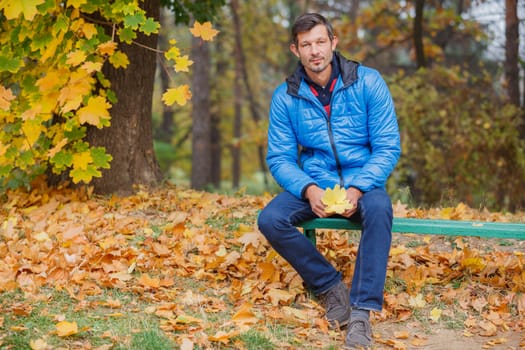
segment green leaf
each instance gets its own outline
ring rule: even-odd
[[[0,57],[0,72],[5,71],[7,71],[11,73],[16,73],[18,72],[20,68],[24,66],[23,60],[19,58],[16,57],[10,58],[3,55],[1,56]]]
[[[135,39],[137,35],[131,28],[125,27],[127,28],[122,28],[119,32],[119,38],[124,42],[128,43],[128,44],[132,43],[133,39]]]
[[[63,171],[64,170],[72,165],[73,158],[71,153],[66,150],[62,150],[56,153],[56,155],[50,159],[50,161],[53,165],[54,168],[59,171]]]
[[[124,23],[125,27],[129,27],[133,29],[137,29],[140,25],[144,23],[146,18],[145,18],[144,14],[139,13],[139,14],[125,16],[124,21]]]
[[[89,183],[92,179],[94,177],[99,177],[101,176],[101,172],[96,169],[93,165],[89,165],[84,169],[77,169],[79,168],[73,169],[70,173],[70,174],[74,183],[84,182],[85,183]]]
[[[147,18],[145,22],[141,26],[141,31],[148,35],[152,34],[153,33],[158,33],[159,27],[160,29],[160,25],[158,22],[151,18]]]
[[[110,166],[110,161],[112,160],[112,156],[108,154],[105,153],[105,149],[106,148],[102,147],[91,148],[91,155],[93,160],[93,164],[98,167],[101,168],[109,168]]]

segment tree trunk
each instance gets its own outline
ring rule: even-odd
[[[211,135],[210,92],[209,83],[210,75],[209,70],[210,62],[209,47],[208,43],[198,38],[192,37],[192,60],[194,61],[192,79],[192,103],[193,107],[192,118],[192,162],[191,187],[195,189],[204,190],[211,184],[211,160],[212,156],[211,143]]]
[[[222,166],[222,145],[220,124],[221,120],[221,116],[225,114],[222,104],[220,82],[221,78],[217,79],[211,79],[212,103],[213,106],[211,114],[211,151],[212,155],[211,160],[211,182],[215,188],[221,188]],[[215,73],[218,75],[228,70],[229,64],[229,57],[218,54],[216,59],[215,68]],[[218,36],[214,43],[215,44],[214,51],[218,53],[224,52],[224,36]],[[217,27],[218,30],[222,30],[219,23]]]
[[[505,71],[507,87],[507,92],[510,102],[518,107],[520,106],[519,83],[519,64],[518,60],[519,56],[519,23],[517,11],[517,0],[506,0],[505,3],[506,8],[505,11],[506,14],[505,19],[505,35],[506,39],[505,48]]]
[[[171,143],[174,129],[174,112],[172,107],[168,106],[163,103],[162,106],[162,115],[161,124],[155,133],[158,139],[167,143]],[[163,62],[161,57],[159,57],[159,71],[161,87],[161,91],[166,91],[170,86],[170,78],[167,66]],[[159,34],[159,48],[162,52],[169,48],[169,38],[165,30]],[[172,27],[169,22],[172,17],[167,16],[165,10],[161,11],[160,20],[161,28]]]
[[[249,107],[254,123],[258,126],[262,118],[261,118],[257,104],[250,82],[247,69],[246,60],[242,43],[242,36],[241,38],[242,27],[239,16],[238,7],[234,12],[232,9],[232,13],[235,29],[236,52],[238,48],[238,56],[236,60],[239,65],[240,74],[245,86],[246,94],[249,103]],[[265,187],[268,188],[268,173],[265,160],[265,151],[263,145],[257,145],[257,154],[260,170],[262,174]],[[233,0],[232,2],[232,6],[238,6],[237,1]]]
[[[112,155],[111,168],[102,170],[102,178],[96,178],[91,183],[94,187],[94,192],[103,194],[112,193],[129,194],[133,192],[133,186],[137,184],[151,186],[156,186],[161,179],[160,169],[156,160],[153,145],[152,122],[152,100],[156,63],[156,53],[141,46],[149,47],[155,50],[157,46],[157,35],[146,36],[139,34],[135,41],[141,45],[121,45],[122,51],[128,55],[130,63],[126,69],[116,69],[107,64],[104,68],[104,73],[111,82],[111,87],[118,99],[111,109],[111,126],[104,129],[88,128],[87,141],[94,146],[104,146],[107,152]],[[159,20],[160,0],[152,0],[142,3],[144,9],[149,17]]]
[[[238,0],[232,0],[230,1],[234,26],[235,43],[234,54],[235,69],[234,84],[234,120],[233,131],[234,141],[231,146],[232,154],[232,187],[235,189],[240,186],[241,162],[241,144],[240,140],[242,135],[242,88],[241,84],[242,76],[242,70],[241,55],[242,49],[241,42],[240,21],[238,16],[239,8]]]
[[[423,35],[423,26],[424,4],[425,0],[415,0],[415,15],[413,25],[413,37],[415,50],[416,60],[416,64],[418,69],[426,66],[426,61],[424,52]]]

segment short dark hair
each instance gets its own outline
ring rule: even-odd
[[[297,40],[298,34],[309,31],[314,27],[318,25],[323,25],[326,27],[330,41],[334,39],[334,35],[332,26],[325,17],[317,13],[306,13],[297,17],[292,27],[291,33],[292,37],[292,42],[297,46]]]

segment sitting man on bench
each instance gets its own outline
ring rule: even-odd
[[[400,138],[394,106],[388,87],[377,71],[347,59],[335,51],[338,41],[329,22],[320,14],[308,13],[298,17],[292,28],[291,50],[299,60],[298,68],[275,91],[271,102],[267,162],[271,173],[285,191],[276,196],[261,212],[258,219],[258,227],[272,246],[299,274],[307,286],[318,296],[325,308],[327,319],[331,325],[348,327],[345,345],[349,348],[368,348],[372,341],[369,315],[371,310],[378,311],[382,310],[384,285],[391,241],[392,205],[384,186],[400,155]],[[346,190],[347,198],[353,208],[345,211],[342,216],[360,221],[363,228],[350,293],[342,279],[342,275],[294,225],[316,217],[329,217],[322,200],[325,190],[338,184]]]

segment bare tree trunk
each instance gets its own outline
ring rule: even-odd
[[[167,143],[171,143],[174,127],[173,109],[169,106],[162,104],[162,117],[161,124],[156,133],[158,139]],[[166,91],[170,86],[170,78],[167,70],[169,68],[163,64],[161,56],[159,59],[159,71],[162,91]],[[162,31],[159,35],[159,49],[163,51],[168,49],[169,44],[169,38]],[[161,11],[160,22],[162,28],[170,27],[170,23],[168,23],[169,16],[166,16],[166,11]]]
[[[424,52],[423,35],[423,24],[424,6],[425,0],[415,0],[415,15],[413,25],[413,37],[416,56],[416,64],[418,69],[426,66],[426,61]]]
[[[240,141],[242,134],[242,96],[243,96],[241,83],[242,77],[242,55],[241,32],[239,16],[239,4],[237,0],[231,0],[230,4],[231,8],[234,25],[235,44],[234,53],[235,68],[234,87],[234,120],[233,131],[234,141],[232,145],[232,188],[238,188],[240,184],[241,164],[241,145]]]
[[[198,38],[192,37],[192,58],[194,62],[192,78],[192,88],[193,94],[192,103],[193,107],[192,118],[192,161],[191,188],[203,190],[207,188],[211,183],[211,160],[212,156],[211,145],[211,124],[210,105],[209,98],[210,94],[209,81],[210,76],[209,69],[210,63],[209,48],[208,43]]]
[[[505,19],[505,34],[506,38],[505,49],[505,71],[507,87],[507,92],[510,102],[516,106],[520,106],[519,81],[519,64],[518,60],[519,56],[519,23],[517,9],[517,0],[506,0],[505,3],[506,8],[505,11],[506,14]]]
[[[221,102],[221,90],[219,85],[221,78],[217,77],[216,79],[211,79],[212,103],[213,106],[211,114],[211,150],[212,154],[211,165],[211,182],[215,188],[221,188],[222,160],[222,145],[220,125],[221,117],[224,114]],[[218,58],[215,67],[215,71],[217,75],[228,70],[228,61],[220,55],[217,55]],[[215,46],[215,52],[220,53],[224,51],[223,42],[223,36],[219,36],[214,42]],[[220,30],[222,28],[218,27],[216,28]],[[217,86],[213,86],[214,82]]]
[[[238,63],[241,76],[244,83],[249,104],[249,108],[251,113],[252,118],[256,125],[260,124],[261,118],[257,104],[250,82],[246,66],[246,60],[243,47],[241,34],[242,32],[242,28],[239,16],[238,7],[239,6],[237,0],[232,0],[232,14],[235,28],[236,52],[236,63]],[[266,189],[268,186],[268,172],[266,166],[264,145],[257,145],[257,152],[260,170],[263,175],[264,182]]]
[[[107,152],[112,155],[111,168],[102,171],[103,177],[94,179],[91,183],[96,193],[111,193],[130,194],[133,190],[133,186],[139,184],[151,186],[156,186],[162,177],[155,156],[153,146],[152,115],[152,101],[154,80],[156,65],[156,52],[134,45],[121,44],[122,51],[128,55],[131,64],[125,69],[115,69],[109,65],[104,66],[104,72],[111,83],[111,87],[118,99],[111,109],[111,126],[104,129],[88,128],[87,141],[94,146],[104,146]],[[148,16],[159,19],[160,0],[152,0],[141,3]],[[157,44],[157,35],[146,36],[140,33],[134,41],[156,50]]]

